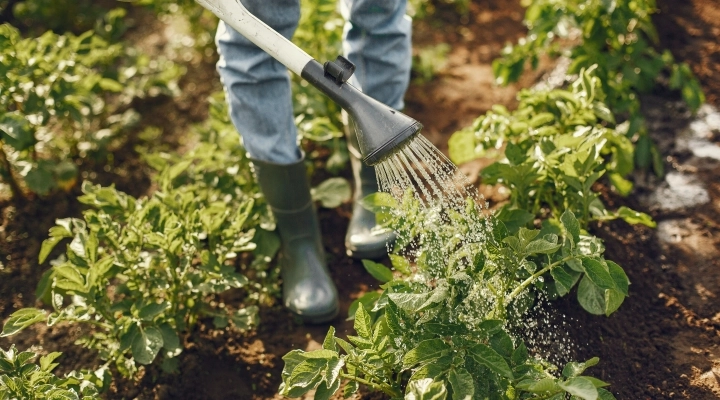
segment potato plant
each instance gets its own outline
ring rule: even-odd
[[[616,126],[614,116],[603,101],[605,97],[598,77],[594,75],[595,67],[581,72],[579,78],[567,89],[539,90],[522,90],[518,96],[519,104],[517,110],[511,112],[499,106],[479,118],[469,127],[453,135],[449,142],[451,159],[458,163],[481,157],[501,157],[500,149],[504,148],[504,158],[483,169],[481,173],[483,184],[502,184],[510,190],[509,202],[503,206],[498,216],[513,231],[539,217],[553,225],[566,210],[571,210],[585,229],[591,221],[621,218],[630,223],[641,223],[652,227],[655,223],[645,214],[623,207],[616,211],[607,210],[593,186],[601,177],[606,176],[619,193],[626,195],[632,191],[632,182],[624,178],[634,169],[634,146],[626,135],[629,122]]]
[[[33,400],[51,400],[56,399],[79,400],[89,400],[96,399],[99,393],[96,384],[102,385],[103,377],[98,377],[88,372],[84,373],[72,372],[62,378],[57,376],[52,372],[59,364],[53,362],[62,354],[56,352],[40,357],[39,364],[32,361],[39,355],[32,351],[18,352],[14,345],[7,350],[0,349],[0,400],[12,400],[16,399]]]
[[[408,14],[417,19],[424,19],[434,14],[437,8],[449,5],[452,5],[459,14],[466,15],[468,14],[470,7],[470,0],[443,0],[439,1],[433,0],[408,0]]]
[[[499,82],[503,84],[517,80],[526,62],[537,65],[539,56],[553,49],[569,56],[572,61],[568,73],[575,73],[594,64],[598,65],[597,73],[608,96],[608,103],[614,112],[635,115],[639,110],[638,93],[650,91],[662,71],[670,73],[670,86],[681,91],[683,98],[692,110],[697,110],[704,100],[704,96],[697,81],[686,64],[676,64],[670,51],[659,51],[654,47],[658,42],[657,32],[650,17],[656,12],[654,0],[620,1],[526,0],[523,5],[527,7],[525,22],[529,29],[527,37],[519,41],[517,45],[506,47],[503,56],[494,63],[494,71]],[[570,39],[567,49],[563,48],[559,41]]]
[[[260,225],[272,230],[272,221],[265,213],[266,208],[257,197],[257,187],[247,166],[248,162],[235,132],[218,132],[208,129],[213,135],[181,158],[160,155],[151,163],[163,166],[158,179],[158,191],[146,198],[136,199],[111,187],[100,187],[85,182],[80,201],[90,207],[81,219],[61,219],[50,231],[50,237],[44,242],[39,256],[41,264],[64,238],[71,239],[64,254],[52,262],[52,268],[42,277],[37,294],[52,307],[52,311],[30,308],[15,311],[5,325],[1,336],[11,335],[37,322],[83,324],[93,328],[79,343],[98,352],[101,358],[116,365],[121,374],[132,376],[140,365],[150,364],[161,354],[164,369],[173,370],[182,349],[182,334],[190,331],[200,318],[212,318],[216,327],[224,328],[230,324],[239,329],[249,329],[257,323],[257,303],[274,295],[271,285],[262,285],[264,279],[277,280],[267,265],[280,245],[272,232],[263,230]],[[245,304],[228,307],[216,295],[231,289],[241,289],[248,293]],[[254,252],[254,261],[241,253]],[[248,276],[260,284],[250,284]]]
[[[30,31],[37,34],[50,30],[57,32],[67,32],[80,33],[94,28],[97,20],[108,10],[96,2],[69,0],[6,0],[0,2],[0,6],[2,17],[1,21],[10,23],[24,31]]]
[[[468,398],[513,399],[527,398],[562,399],[567,393],[582,399],[613,399],[602,381],[582,375],[585,369],[597,363],[597,359],[567,364],[560,374],[552,363],[530,355],[522,341],[512,338],[511,331],[521,320],[538,290],[562,296],[576,286],[579,303],[591,313],[609,315],[619,307],[628,293],[629,282],[622,268],[602,257],[604,249],[600,241],[584,232],[571,210],[563,214],[560,234],[522,228],[512,235],[502,222],[482,214],[478,206],[470,201],[464,214],[447,210],[424,210],[410,195],[400,204],[387,194],[376,194],[366,199],[367,206],[380,213],[387,226],[399,234],[391,260],[396,273],[379,264],[365,261],[366,268],[383,282],[381,294],[371,293],[360,299],[355,316],[355,336],[348,336],[348,341],[336,337],[331,328],[321,350],[306,352],[297,349],[286,355],[281,394],[296,398],[315,388],[317,398],[327,398],[338,390],[342,381],[346,381],[345,396],[351,395],[362,384],[396,398]]]
[[[696,111],[704,101],[704,95],[697,80],[686,63],[676,63],[670,52],[657,50],[658,38],[651,16],[655,11],[655,0],[617,1],[544,0],[524,0],[523,4],[526,8],[525,23],[529,29],[527,37],[520,39],[517,44],[504,48],[502,57],[493,62],[493,70],[498,82],[504,84],[516,81],[522,73],[527,62],[536,68],[540,56],[547,53],[563,54],[571,60],[568,72],[574,74],[597,64],[596,74],[607,97],[606,102],[612,112],[630,121],[626,134],[630,139],[638,135],[636,159],[639,167],[645,169],[652,166],[659,175],[663,171],[656,169],[660,161],[656,150],[647,136],[644,119],[640,114],[640,94],[648,92],[654,87],[660,77],[667,76],[670,88],[678,90],[691,110]]]
[[[181,68],[167,60],[151,61],[148,57],[117,43],[110,43],[92,30],[78,36],[71,34],[59,35],[49,31],[38,37],[23,38],[17,29],[8,24],[0,25],[0,84],[4,89],[0,95],[0,175],[16,197],[24,197],[25,189],[43,196],[53,190],[71,188],[77,180],[79,158],[95,154],[101,158],[110,145],[137,122],[138,114],[128,106],[134,98],[174,93]],[[111,32],[121,16],[112,12],[102,26],[109,27]]]

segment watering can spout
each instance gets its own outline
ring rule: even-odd
[[[375,165],[398,148],[404,141],[418,133],[422,128],[422,124],[408,116],[366,95],[356,88],[345,81],[351,76],[355,66],[340,55],[335,62],[327,62],[324,66],[314,60],[308,63],[303,70],[301,76],[341,106],[350,116],[354,123],[358,140],[359,149],[362,155],[362,161],[369,165]]]
[[[346,82],[354,70],[354,66],[348,60],[340,56],[335,62],[328,62],[322,65],[287,39],[261,21],[247,10],[239,0],[195,0],[202,6],[207,9],[284,65],[291,71],[305,79],[341,106],[353,118],[358,139],[359,149],[366,164],[374,165],[397,150],[402,143],[419,132],[423,128],[419,122],[373,99]]]

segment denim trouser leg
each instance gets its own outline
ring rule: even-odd
[[[280,164],[296,163],[300,158],[293,112],[289,78],[287,69],[230,27],[221,22],[216,37],[216,41],[220,57],[218,68],[228,99],[232,121],[242,136],[244,145],[252,158]],[[346,56],[357,66],[355,84],[359,84],[366,94],[396,109],[403,109],[403,97],[408,85],[411,60],[411,25],[409,17],[405,16],[407,0],[340,0],[342,13],[348,22],[345,27],[343,49]],[[242,0],[243,5],[252,13],[284,36],[290,38],[296,29],[299,19],[299,0]]]
[[[356,79],[365,94],[393,108],[401,110],[405,107],[403,98],[409,83],[411,64],[411,19],[406,14],[407,0],[340,0],[342,14],[346,22],[343,35],[343,51],[346,57],[356,65]]]
[[[232,28],[221,22],[216,35],[216,43],[220,57],[217,67],[227,94],[232,122],[241,135],[246,149],[252,158],[264,161],[285,164],[297,162],[301,157],[297,142],[297,132],[294,121],[290,81],[288,70],[284,66]],[[297,27],[300,15],[299,0],[242,0],[243,5],[252,13],[275,30],[287,38],[291,38]]]

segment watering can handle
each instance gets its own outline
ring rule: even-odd
[[[303,69],[313,58],[290,41],[250,13],[239,0],[195,0],[202,6],[210,11],[249,40],[262,49],[297,75],[301,75]]]

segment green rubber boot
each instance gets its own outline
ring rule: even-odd
[[[361,160],[361,155],[358,149],[357,138],[354,128],[346,124],[348,147],[354,180],[353,210],[345,240],[347,254],[351,257],[359,259],[378,259],[387,255],[387,245],[395,239],[395,233],[373,229],[377,226],[375,214],[361,205],[360,200],[369,195],[379,190],[374,166],[365,165]]]
[[[283,280],[283,304],[307,323],[323,323],[331,320],[337,315],[339,307],[337,290],[329,275],[316,212],[310,194],[310,188],[303,159],[293,164],[285,165],[253,160],[255,172],[261,189],[276,219],[281,242],[281,273]]]

